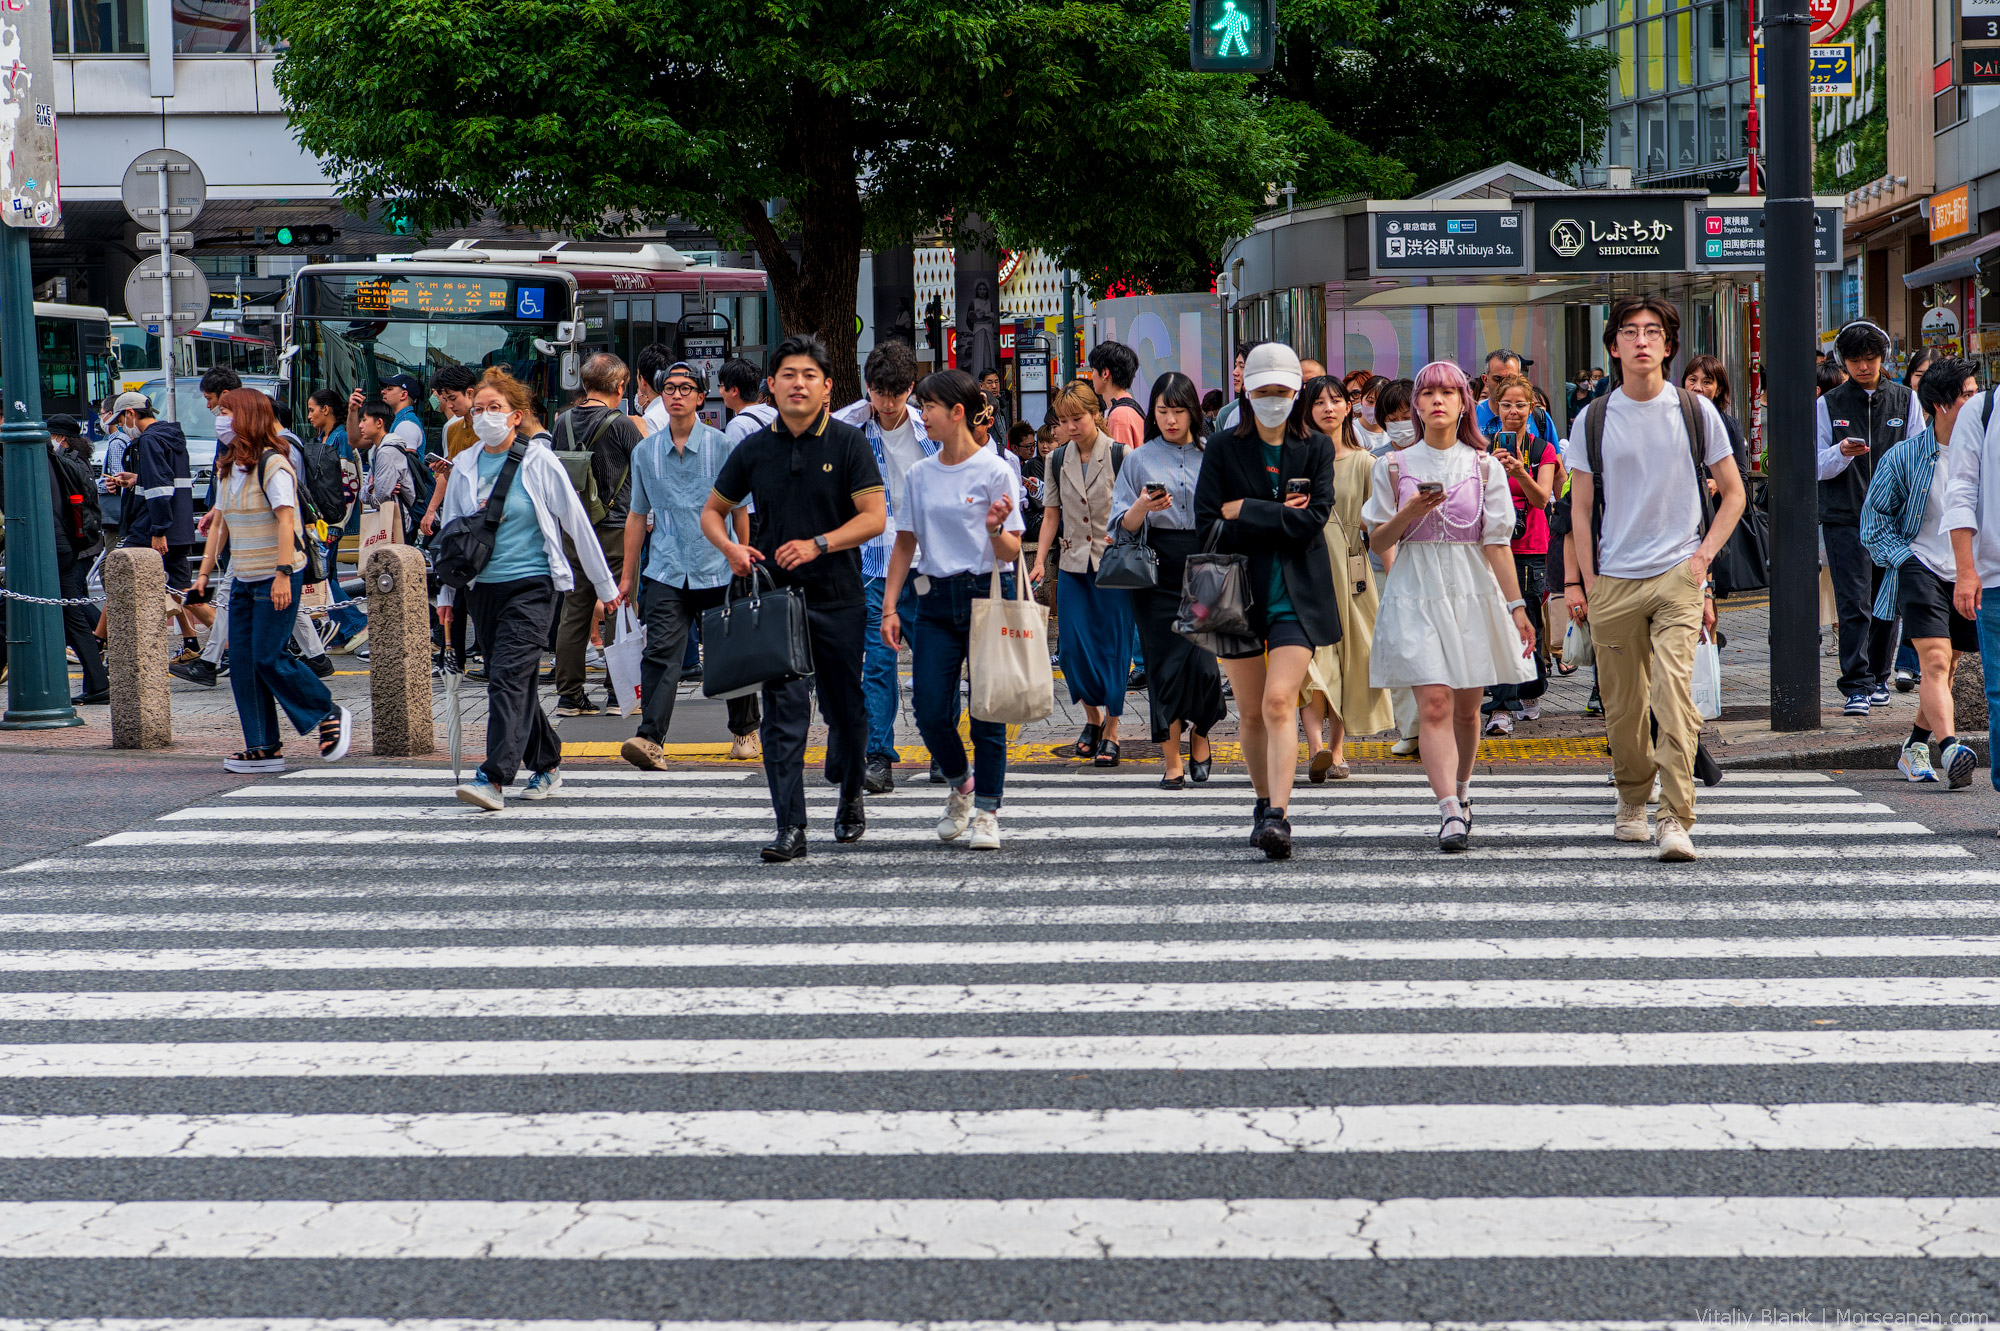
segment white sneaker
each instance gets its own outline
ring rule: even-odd
[[[936,825],[937,834],[942,841],[954,840],[965,832],[972,815],[973,795],[970,791],[962,792],[954,790],[949,792],[946,810]]]
[[[1919,741],[1906,744],[1899,755],[1896,768],[1912,783],[1938,781],[1938,776],[1931,762],[1929,744]]]
[[[1614,839],[1622,842],[1643,843],[1653,840],[1652,834],[1647,824],[1647,812],[1645,807],[1627,805],[1621,800],[1618,805],[1613,833]]]
[[[1530,703],[1513,711],[1515,722],[1532,721],[1538,721],[1541,717],[1541,710],[1538,703]]]
[[[1511,714],[1505,710],[1497,710],[1489,716],[1483,731],[1484,736],[1511,736],[1513,732],[1513,722]]]
[[[970,848],[976,850],[998,850],[1001,844],[996,811],[980,809],[975,811],[971,820]]]
[[[1682,862],[1695,860],[1696,852],[1688,833],[1673,814],[1663,812],[1657,818],[1658,838],[1658,858],[1662,861]]]
[[[1394,756],[1405,757],[1414,755],[1418,752],[1419,742],[1418,737],[1409,737],[1398,740],[1392,747],[1391,751]]]

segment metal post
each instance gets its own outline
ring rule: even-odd
[[[0,372],[6,387],[4,425],[0,425],[0,452],[4,452],[8,590],[22,595],[51,598],[60,596],[49,482],[49,435],[41,419],[29,230],[0,226]],[[83,724],[71,705],[60,607],[7,600],[8,708],[0,720],[0,730],[64,728]]]
[[[1808,0],[1774,0],[1765,20],[1765,177],[1767,182],[1763,354],[1772,465],[1771,495],[1770,700],[1773,731],[1802,731],[1821,727],[1818,605],[1817,502],[1814,435],[1815,327],[1813,290],[1814,228],[1808,107]]]
[[[1062,296],[1062,317],[1061,326],[1062,346],[1060,363],[1062,372],[1061,383],[1066,387],[1074,378],[1076,373],[1075,358],[1075,325],[1074,278],[1071,270],[1065,269],[1061,272]]]
[[[172,275],[174,252],[172,248],[172,214],[169,163],[161,163],[157,172],[158,185],[161,276],[161,339],[164,394],[165,401],[156,405],[161,420],[177,423],[177,402],[174,361],[176,325]]]

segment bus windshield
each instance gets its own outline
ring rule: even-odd
[[[363,323],[332,320],[300,320],[295,328],[299,354],[292,367],[299,411],[313,391],[329,388],[344,401],[357,388],[373,390],[387,377],[408,373],[427,386],[437,371],[448,365],[462,365],[477,371],[497,365],[523,381],[542,408],[544,423],[552,419],[559,403],[551,362],[534,349],[534,338],[551,339],[555,334],[554,324],[450,322],[388,320]],[[426,403],[418,410],[434,448],[439,445],[445,417]]]

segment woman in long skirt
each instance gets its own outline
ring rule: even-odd
[[[1133,636],[1133,614],[1128,592],[1098,587],[1094,578],[1106,544],[1116,478],[1125,450],[1104,432],[1100,400],[1088,386],[1077,382],[1058,392],[1052,405],[1064,443],[1048,458],[1042,531],[1031,576],[1041,580],[1051,548],[1058,547],[1059,661],[1073,701],[1084,706],[1087,720],[1075,748],[1078,758],[1092,758],[1096,767],[1116,767],[1119,762],[1118,724],[1124,710]]]
[[[1342,631],[1340,642],[1316,648],[1300,695],[1300,711],[1307,738],[1309,779],[1316,783],[1350,776],[1343,749],[1348,734],[1370,735],[1393,726],[1394,715],[1387,691],[1370,686],[1368,664],[1378,597],[1360,513],[1371,492],[1374,458],[1355,436],[1350,400],[1339,380],[1318,377],[1306,382],[1293,414],[1300,428],[1324,433],[1334,445],[1334,506],[1324,529]],[[1323,737],[1323,727],[1330,722],[1332,734]]]
[[[1184,374],[1169,371],[1153,383],[1144,445],[1128,458],[1117,479],[1113,501],[1114,522],[1127,533],[1141,532],[1158,558],[1159,581],[1153,589],[1130,592],[1147,678],[1152,741],[1163,746],[1162,789],[1184,790],[1188,776],[1197,784],[1208,781],[1212,760],[1208,731],[1227,714],[1216,657],[1172,629],[1178,613],[1186,558],[1200,547],[1194,529],[1193,499],[1203,456],[1204,417],[1195,384]],[[1192,732],[1189,760],[1184,768],[1180,747],[1183,731]]]

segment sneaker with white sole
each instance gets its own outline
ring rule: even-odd
[[[1001,843],[996,811],[980,809],[974,812],[970,825],[969,848],[976,850],[998,850]]]
[[[1856,693],[1848,696],[1845,701],[1843,712],[1845,716],[1865,717],[1869,715],[1871,706],[1869,694],[1865,693]]]
[[[962,792],[953,789],[948,795],[947,807],[936,826],[938,837],[944,841],[954,840],[965,832],[972,816],[973,806],[973,793],[969,790]]]
[[[545,771],[536,773],[520,797],[525,800],[536,801],[548,799],[562,787],[563,779],[559,768],[552,768]]]
[[[1896,766],[1909,782],[1935,782],[1939,779],[1931,761],[1929,745],[1921,741],[1914,741],[1906,744],[1901,751]]]
[[[1622,842],[1643,843],[1652,841],[1652,833],[1648,826],[1646,806],[1627,805],[1621,800],[1618,804],[1613,833],[1614,839]]]
[[[1405,757],[1416,755],[1419,749],[1419,739],[1414,736],[1400,739],[1392,745],[1391,751],[1394,756]]]
[[[1538,721],[1541,717],[1541,709],[1537,703],[1529,703],[1514,710],[1514,719],[1517,723],[1527,721]]]
[[[1662,861],[1677,862],[1693,861],[1696,857],[1696,852],[1688,833],[1674,814],[1662,812],[1657,819],[1658,858]]]
[[[1511,736],[1513,732],[1513,721],[1511,713],[1506,710],[1496,710],[1490,716],[1483,730],[1484,736]]]
[[[1941,752],[1939,757],[1949,789],[1961,789],[1970,784],[1972,776],[1978,765],[1977,755],[1968,746],[1954,741]]]
[[[460,801],[488,811],[501,811],[504,807],[504,793],[494,784],[481,775],[475,777],[473,781],[458,786],[455,793]]]
[[[1888,686],[1884,683],[1878,683],[1869,694],[1869,702],[1875,706],[1886,705],[1890,700],[1891,695]]]

